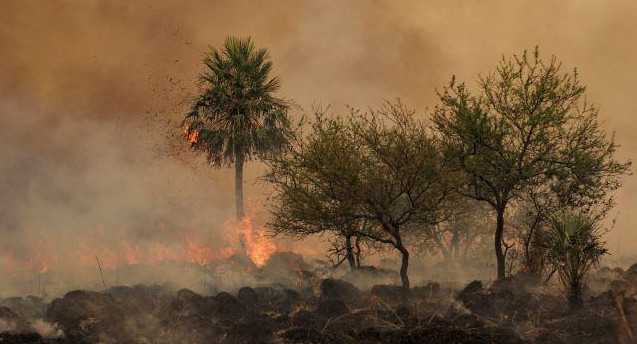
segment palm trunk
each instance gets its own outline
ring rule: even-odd
[[[235,167],[235,198],[236,214],[238,222],[241,222],[245,216],[243,204],[243,175],[244,155],[238,151],[236,154]],[[246,239],[244,236],[240,236],[239,239],[240,246],[243,254],[247,255]]]
[[[572,309],[581,309],[583,306],[583,294],[581,282],[578,280],[572,280],[569,287],[570,287],[568,300]]]
[[[504,211],[506,207],[502,206],[497,208],[497,216],[496,231],[494,237],[494,243],[496,255],[497,263],[497,279],[499,280],[505,278],[505,257],[502,246],[503,242],[504,216]]]
[[[244,216],[243,197],[243,173],[244,157],[242,153],[236,153],[235,170],[235,196],[236,214],[239,221],[243,220]]]

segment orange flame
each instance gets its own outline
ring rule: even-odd
[[[44,273],[57,266],[58,262],[58,258],[57,256],[49,245],[45,245],[43,241],[39,240],[32,242],[31,253],[29,259],[29,268],[35,269],[41,273]]]
[[[182,241],[176,241],[169,244],[156,241],[152,241],[144,245],[132,243],[126,240],[121,240],[115,249],[92,243],[86,241],[79,243],[79,248],[75,253],[76,257],[84,264],[93,264],[96,256],[99,257],[100,261],[105,268],[114,269],[121,264],[134,265],[141,264],[152,265],[164,261],[185,261],[203,266],[208,264],[211,260],[224,259],[229,257],[236,252],[232,247],[226,247],[222,249],[216,249],[205,243],[197,232],[191,231],[186,233],[182,237]]]
[[[199,133],[199,131],[195,130],[190,130],[190,124],[186,123],[185,125],[184,123],[184,135],[187,141],[192,145],[196,144],[198,139]]]
[[[237,231],[245,246],[246,253],[255,265],[259,267],[264,266],[269,257],[276,252],[276,247],[272,241],[267,237],[265,229],[262,227],[258,227],[254,228],[252,224],[252,219],[249,217],[245,217],[242,221],[237,224]]]
[[[229,220],[225,222],[223,234],[215,230],[199,231],[197,227],[173,228],[163,222],[158,222],[154,238],[141,240],[131,236],[131,231],[125,227],[116,228],[96,227],[84,231],[81,237],[65,238],[63,243],[54,238],[43,240],[41,235],[35,235],[29,240],[30,246],[23,255],[12,251],[0,251],[0,271],[7,271],[17,275],[32,276],[33,272],[45,273],[58,267],[94,266],[98,258],[103,269],[114,270],[124,265],[156,265],[162,262],[184,262],[216,268],[214,261],[227,259],[239,252],[243,253],[258,267],[264,266],[269,258],[280,248],[267,234],[264,227],[257,225],[262,219],[258,217],[263,208],[255,203],[250,206],[250,215],[241,221]],[[67,252],[61,251],[70,245],[77,248],[73,251]]]

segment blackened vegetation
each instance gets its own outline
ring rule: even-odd
[[[510,277],[487,285],[475,280],[458,291],[434,283],[412,288],[407,293],[401,285],[378,285],[365,292],[350,283],[336,279],[322,279],[315,287],[316,293],[307,288],[295,290],[279,286],[242,287],[235,293],[222,292],[212,296],[204,296],[187,289],[175,291],[165,286],[113,287],[101,292],[75,290],[47,304],[34,297],[5,299],[0,304],[0,343],[322,343],[632,343],[637,326],[637,264],[627,271],[606,268],[596,271],[590,278],[595,288],[588,289],[583,309],[570,309],[567,299],[529,277]],[[45,334],[37,325],[38,319],[44,319],[54,331]]]

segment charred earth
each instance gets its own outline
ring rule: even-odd
[[[177,290],[167,285],[144,285],[111,287],[99,292],[77,290],[48,302],[36,297],[12,297],[0,301],[0,343],[306,343],[633,343],[637,327],[637,264],[628,270],[603,268],[593,274],[584,308],[576,311],[570,309],[565,298],[556,289],[542,285],[529,277],[516,276],[488,285],[476,280],[457,291],[434,282],[413,288],[407,293],[395,285],[376,285],[365,291],[344,280],[327,278],[311,280],[304,285],[286,285],[278,283],[242,287],[234,292],[220,292],[213,295],[202,295],[187,289]]]

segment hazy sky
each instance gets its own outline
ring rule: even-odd
[[[258,46],[270,49],[275,74],[283,80],[280,94],[307,110],[315,103],[332,104],[335,112],[347,105],[364,108],[398,96],[424,114],[436,104],[436,90],[454,75],[473,86],[480,73],[489,73],[501,57],[539,46],[543,56],[557,55],[566,70],[578,67],[589,100],[598,105],[607,130],[616,133],[620,158],[633,158],[637,149],[634,116],[637,110],[634,93],[637,88],[637,2],[633,0],[503,1],[212,1],[59,1],[5,0],[0,3],[0,189],[3,195],[0,204],[0,250],[32,243],[34,239],[85,234],[98,227],[123,229],[135,241],[155,237],[159,221],[170,228],[219,227],[233,209],[231,171],[211,171],[181,144],[177,124],[194,93],[197,75],[203,70],[201,61],[209,46],[219,46],[227,35],[252,36]],[[637,245],[636,180],[629,176],[618,196],[618,219],[614,232],[608,236],[612,252],[631,253]],[[248,171],[248,196],[261,197],[262,187],[251,183],[263,168],[253,164]]]

